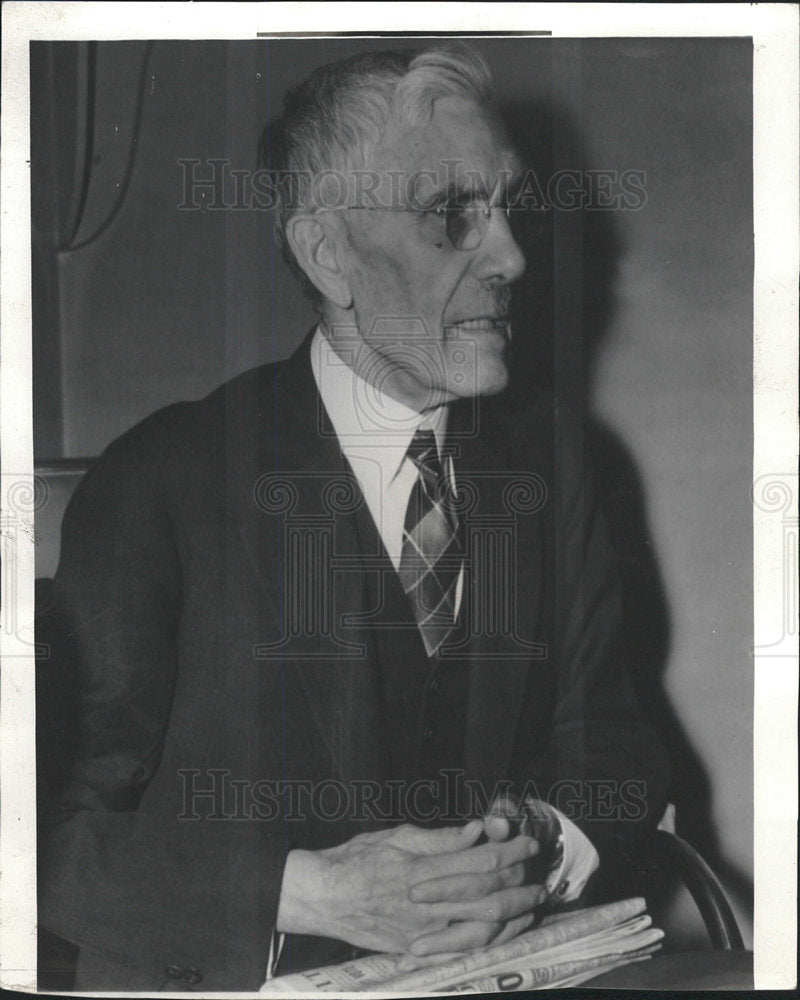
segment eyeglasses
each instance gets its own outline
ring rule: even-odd
[[[337,206],[338,210],[349,211],[358,210],[414,213],[420,215],[434,215],[443,220],[445,233],[453,249],[460,251],[472,251],[480,246],[488,230],[493,209],[500,209],[505,213],[515,241],[523,247],[542,234],[544,227],[544,212],[540,209],[533,210],[523,206],[493,204],[497,189],[487,197],[461,196],[431,208],[417,208],[409,206],[353,205]],[[433,244],[439,249],[443,248],[443,243],[439,240]]]

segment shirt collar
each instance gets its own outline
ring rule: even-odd
[[[370,449],[370,457],[381,465],[387,483],[391,481],[400,469],[414,434],[420,428],[433,430],[441,454],[446,433],[448,409],[446,404],[424,414],[414,410],[366,382],[338,355],[318,325],[311,344],[311,362],[313,374],[321,397],[343,452],[348,457],[355,454],[363,456],[365,449]]]

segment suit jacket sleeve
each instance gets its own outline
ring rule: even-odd
[[[573,420],[563,416],[556,420],[553,525],[553,648],[555,652],[555,701],[553,733],[545,750],[523,767],[522,778],[533,777],[537,788],[547,788],[546,799],[580,827],[597,849],[602,863],[593,881],[596,894],[617,896],[640,848],[660,818],[665,808],[669,766],[665,751],[645,718],[618,648],[624,625],[621,587],[608,531],[583,435]]]
[[[157,769],[170,717],[172,694],[177,670],[176,635],[181,613],[181,567],[161,470],[165,461],[163,420],[152,418],[113,445],[83,481],[68,510],[62,532],[62,556],[54,590],[67,641],[59,652],[59,668],[72,672],[71,711],[74,716],[74,743],[62,764],[58,791],[43,819],[40,844],[39,917],[41,925],[105,961],[142,971],[135,988],[156,988],[165,984],[165,971],[199,970],[204,987],[257,989],[262,982],[277,909],[286,850],[282,834],[270,822],[182,821],[174,810],[140,809],[141,792]],[[86,985],[92,988],[121,988],[109,982]],[[165,988],[188,988],[176,981]]]

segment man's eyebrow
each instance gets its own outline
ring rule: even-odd
[[[424,209],[438,207],[454,201],[462,201],[466,199],[487,199],[495,192],[505,199],[512,193],[518,191],[524,183],[525,173],[522,169],[503,168],[488,176],[479,170],[469,171],[455,179],[451,178],[447,183],[425,192],[424,197],[417,196],[418,205]]]
[[[486,179],[483,174],[477,171],[455,180],[450,180],[447,184],[426,193],[425,201],[431,205],[437,205],[456,200],[466,198],[484,199],[489,197],[498,185],[499,180],[499,192],[503,193],[509,185],[509,170],[502,170],[491,176],[491,185],[486,185]],[[518,187],[522,183],[523,175],[511,177],[512,182]]]
[[[478,186],[473,179],[464,178],[457,181],[451,181],[447,184],[427,192],[424,201],[431,206],[444,204],[465,197],[483,197],[487,195],[483,190],[483,186]]]

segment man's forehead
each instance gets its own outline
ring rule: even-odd
[[[442,190],[456,186],[475,190],[490,189],[499,175],[509,179],[523,172],[522,162],[501,120],[491,109],[460,98],[449,97],[436,100],[431,120],[423,124],[393,124],[374,153],[373,165],[378,172],[400,171],[407,176],[414,174],[421,175],[422,186],[430,190]]]

